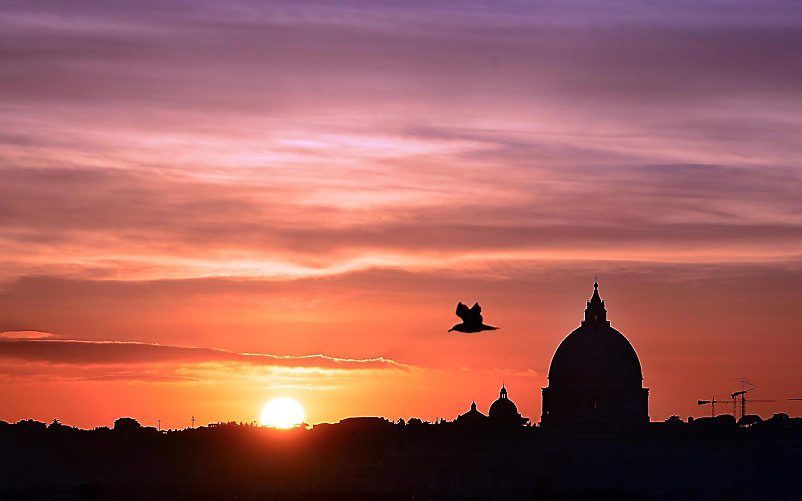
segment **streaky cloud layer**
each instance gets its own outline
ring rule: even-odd
[[[57,364],[76,364],[81,365],[183,362],[195,363],[206,362],[231,362],[254,365],[289,367],[309,367],[331,369],[361,369],[392,368],[402,370],[406,367],[392,360],[381,357],[366,359],[351,359],[334,357],[318,354],[296,356],[259,353],[237,353],[220,349],[176,346],[126,341],[100,341],[53,339],[27,339],[0,340],[0,358],[42,362]]]

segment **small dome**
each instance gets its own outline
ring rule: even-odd
[[[498,399],[490,406],[489,413],[490,417],[494,418],[512,416],[517,416],[518,414],[517,407],[511,400],[507,399]]]
[[[470,410],[463,414],[458,416],[455,421],[457,424],[466,425],[481,425],[486,421],[487,417],[478,410],[475,401],[471,403]]]
[[[499,398],[490,406],[488,414],[491,419],[498,420],[506,420],[512,418],[516,419],[520,418],[516,405],[508,398],[507,391],[504,385],[502,385]]]

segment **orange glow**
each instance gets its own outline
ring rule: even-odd
[[[260,425],[271,427],[285,429],[295,427],[301,424],[304,420],[305,415],[302,407],[296,400],[285,397],[280,397],[272,400],[265,404],[260,414]]]

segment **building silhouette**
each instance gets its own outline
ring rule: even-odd
[[[605,305],[598,292],[598,283],[594,283],[594,291],[585,311],[585,317],[580,326],[568,335],[557,348],[552,360],[548,377],[548,386],[543,389],[541,425],[545,427],[568,427],[576,429],[589,427],[622,428],[648,424],[648,389],[642,387],[643,376],[638,356],[629,341],[618,331],[610,326]]]
[[[507,389],[503,383],[500,391],[499,398],[490,406],[488,414],[492,424],[503,426],[519,426],[529,422],[527,418],[522,417],[513,401],[509,399]]]
[[[453,423],[463,427],[482,427],[486,426],[501,427],[519,427],[529,422],[528,418],[522,416],[518,411],[517,407],[513,401],[509,399],[508,392],[503,383],[499,393],[499,398],[492,403],[489,408],[488,415],[484,414],[478,410],[475,401],[471,403],[470,410],[465,413],[458,416]]]
[[[476,402],[474,401],[470,405],[470,410],[465,413],[458,416],[454,422],[458,425],[468,427],[476,427],[483,426],[487,424],[488,417],[484,414],[478,411]]]

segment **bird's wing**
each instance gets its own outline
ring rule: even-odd
[[[460,302],[459,302],[456,309],[456,315],[465,321],[466,317],[470,316],[470,314],[471,310],[464,304]]]
[[[483,318],[481,314],[481,306],[476,302],[470,309],[472,320],[478,324],[483,324]]]

